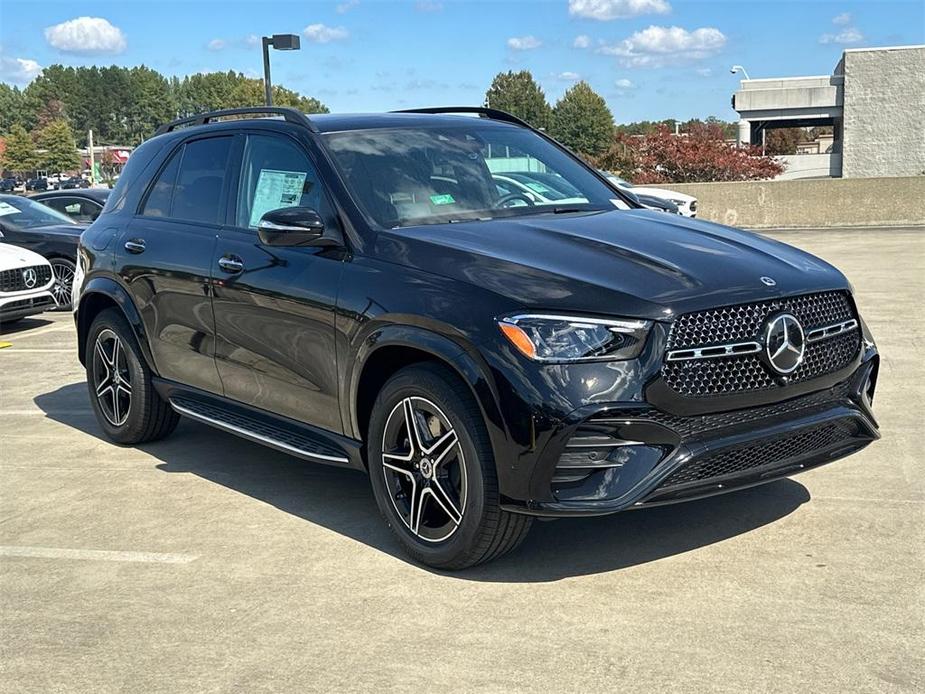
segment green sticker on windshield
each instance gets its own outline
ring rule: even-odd
[[[444,194],[440,195],[433,195],[429,197],[433,205],[443,205],[454,204],[455,200],[452,195],[448,194]]]

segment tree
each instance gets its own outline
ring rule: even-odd
[[[9,133],[5,140],[5,150],[3,154],[3,168],[16,174],[23,175],[35,169],[37,165],[37,159],[35,145],[29,134],[21,124],[15,123],[10,129]]]
[[[613,116],[602,97],[595,92],[586,82],[580,81],[568,90],[553,108],[551,123],[551,134],[572,150],[587,156],[599,155],[606,151],[612,143],[614,134]]]
[[[0,133],[7,133],[15,123],[22,123],[23,119],[23,105],[22,92],[16,87],[12,87],[4,83],[0,82]]]
[[[524,70],[516,73],[512,71],[497,74],[486,93],[486,101],[489,106],[512,114],[525,121],[535,128],[548,128],[551,114],[551,110],[543,91],[536,82],[529,71]]]
[[[53,173],[66,172],[71,171],[79,166],[81,161],[71,127],[65,120],[57,120],[51,122],[37,133],[36,141],[40,150],[39,157],[41,166]]]
[[[803,128],[774,128],[766,131],[765,140],[765,152],[769,155],[792,155],[796,154],[797,146],[804,138],[804,132]]]
[[[640,136],[618,135],[610,149],[593,161],[597,167],[613,171],[636,183],[704,182],[770,179],[782,173],[785,167],[772,157],[763,155],[759,146],[737,147],[725,143],[724,131],[720,123],[694,125],[685,136],[677,136],[664,125],[651,134]]]
[[[222,73],[197,74],[188,76],[181,81],[176,81],[173,86],[178,111],[181,116],[215,110],[262,105],[264,101],[264,92],[262,80],[246,77],[242,74],[229,71]],[[290,106],[311,113],[328,113],[327,107],[316,99],[303,96],[293,91],[280,86],[273,86],[274,104],[281,106]]]

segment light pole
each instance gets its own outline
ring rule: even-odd
[[[751,80],[747,72],[743,66],[739,65],[733,65],[730,69],[730,73],[735,74],[741,72],[746,80]]]
[[[264,72],[265,101],[267,106],[272,106],[272,88],[270,74],[270,67],[269,48],[272,47],[277,50],[300,50],[300,37],[295,34],[276,34],[269,37],[262,37],[262,44]]]

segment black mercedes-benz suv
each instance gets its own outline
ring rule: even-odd
[[[309,460],[367,471],[379,509],[403,548],[418,561],[440,568],[461,568],[497,557],[519,545],[535,517],[595,515],[700,497],[753,485],[821,465],[860,449],[879,436],[871,405],[880,360],[843,274],[820,259],[769,238],[711,223],[640,209],[579,158],[509,114],[481,108],[442,108],[373,115],[306,116],[294,110],[264,107],[207,114],[167,124],[134,152],[101,215],[81,236],[75,307],[80,352],[99,425],[112,440],[129,445],[167,436],[183,415]],[[500,172],[517,172],[533,192],[557,175],[576,196],[550,201],[547,196],[502,191],[492,178]]]

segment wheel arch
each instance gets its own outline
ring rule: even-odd
[[[389,378],[403,368],[416,363],[437,363],[448,369],[464,382],[480,408],[494,452],[496,465],[500,464],[506,433],[506,426],[499,407],[497,393],[487,365],[474,347],[467,347],[442,334],[417,326],[393,325],[376,330],[368,336],[353,360],[354,367],[349,378],[349,405],[345,413],[347,429],[354,438],[365,441],[369,420],[376,397]]]
[[[148,367],[156,374],[156,370],[142,319],[127,290],[114,280],[107,277],[95,277],[87,281],[82,290],[75,316],[78,340],[79,359],[85,366],[86,339],[93,321],[101,311],[114,307],[121,311],[131,327],[134,333]]]

